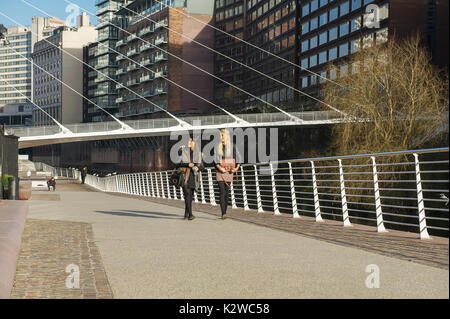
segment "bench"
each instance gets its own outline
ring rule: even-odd
[[[17,260],[19,255],[23,232],[28,211],[28,206],[27,202],[21,201],[1,201],[0,204],[0,283],[0,299],[9,298],[11,293],[16,270]]]

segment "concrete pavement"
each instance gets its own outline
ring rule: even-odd
[[[190,221],[183,220],[183,210],[177,207],[90,191],[77,185],[60,184],[53,197],[48,197],[46,192],[35,192],[30,203],[28,218],[44,220],[56,220],[88,223],[92,225],[93,233],[111,289],[115,298],[449,298],[449,281],[448,270],[428,266],[322,241],[229,219],[223,221],[209,214],[196,212],[197,219]],[[366,266],[376,264],[380,270],[380,288],[368,289],[365,283],[368,276]]]

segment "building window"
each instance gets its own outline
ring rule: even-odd
[[[343,57],[348,55],[348,42],[345,43],[340,45],[339,48],[339,57]]]
[[[328,23],[328,14],[327,12],[321,15],[320,16],[320,26],[322,26]]]
[[[310,57],[309,60],[309,66],[312,67],[316,66],[317,64],[317,55],[314,55]]]
[[[327,51],[323,51],[319,53],[319,64],[322,64],[327,62]]]
[[[301,60],[301,67],[304,68],[308,68],[308,58],[305,58]]]
[[[310,39],[310,49],[312,49],[316,47],[317,47],[317,36],[314,36],[314,37]]]
[[[322,45],[326,43],[327,41],[327,31],[326,31],[322,33],[320,33],[319,38],[319,45]]]
[[[349,13],[349,2],[347,1],[343,3],[340,6],[340,15],[341,17]]]
[[[329,54],[329,61],[331,61],[337,58],[337,47],[336,47],[329,49],[328,54],[329,52],[328,56]]]
[[[318,8],[318,0],[313,0],[312,2],[311,0],[310,7],[310,11],[311,13],[317,10]]]
[[[338,18],[338,7],[336,7],[330,10],[330,15],[329,20],[330,22],[333,21]]]
[[[337,39],[338,35],[338,31],[337,27],[336,27],[329,29],[329,41],[333,41],[333,40]]]
[[[308,77],[302,77],[301,81],[302,83],[302,88],[306,88],[308,85]]]
[[[317,29],[318,25],[318,17],[314,17],[316,18],[311,19],[310,24],[310,31],[312,31],[316,29]]]
[[[340,37],[342,37],[348,34],[349,33],[349,29],[348,22],[345,23],[340,25],[339,34]]]
[[[309,31],[309,22],[305,22],[307,23],[303,23],[302,26],[302,35],[308,33]]]
[[[345,64],[341,66],[340,71],[340,77],[343,77],[347,75],[348,73],[348,66],[349,65]]]
[[[328,4],[328,0],[320,0],[320,7],[322,7]]]
[[[301,51],[304,52],[308,50],[309,49],[309,45],[307,44],[309,44],[308,40],[304,40],[306,41],[302,41],[301,47]]]
[[[352,0],[352,8],[351,6],[352,11],[360,8],[361,6],[361,0]]]
[[[308,15],[309,13],[309,4],[307,4],[303,6],[302,9],[302,17],[304,17]]]
[[[352,19],[350,22],[351,28],[351,32],[353,32],[359,30],[361,26],[361,17],[359,17]]]

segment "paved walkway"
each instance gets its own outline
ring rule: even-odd
[[[34,228],[31,223],[57,221],[89,224],[92,228],[93,235],[92,247],[98,247],[99,256],[87,255],[89,259],[97,258],[96,262],[91,262],[93,272],[86,272],[80,267],[81,281],[105,270],[106,276],[104,290],[109,285],[115,298],[448,298],[449,281],[448,270],[435,265],[431,266],[383,255],[362,249],[315,239],[302,235],[229,219],[223,221],[211,214],[196,212],[197,218],[193,221],[183,220],[183,210],[174,206],[90,191],[87,187],[60,183],[56,193],[34,192],[29,211],[29,228]],[[34,263],[37,268],[58,266],[64,269],[67,263],[80,263],[80,257],[76,254],[68,256],[63,253],[55,253],[48,242],[43,241],[41,245],[32,248],[41,250],[50,257],[42,260],[22,253],[18,260],[21,265]],[[365,284],[367,276],[366,266],[376,264],[380,270],[380,288],[368,289]],[[45,288],[51,280],[64,280],[56,276],[39,281]],[[28,278],[38,281],[42,273],[32,272]],[[21,285],[28,285],[26,280],[15,286],[20,297]],[[91,291],[86,297],[98,297]],[[365,239],[360,236],[354,240],[360,241]],[[60,227],[66,227],[63,222]]]

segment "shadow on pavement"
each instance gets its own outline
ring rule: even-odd
[[[152,218],[169,219],[179,219],[184,220],[183,216],[175,214],[164,213],[158,212],[140,211],[126,210],[123,210],[119,211],[94,211],[97,213],[108,214],[117,216],[134,217]],[[196,218],[203,219],[210,219],[208,218],[200,217],[196,216]]]

